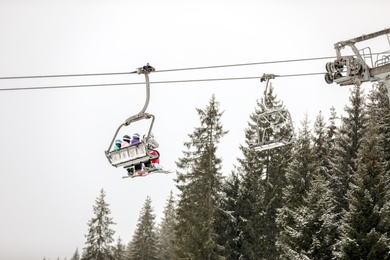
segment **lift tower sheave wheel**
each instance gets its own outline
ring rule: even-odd
[[[328,62],[325,67],[327,71],[325,75],[325,81],[329,84],[335,82],[341,86],[352,85],[359,85],[365,82],[384,82],[387,86],[389,101],[390,99],[390,51],[389,49],[380,53],[372,54],[369,47],[359,50],[355,45],[356,43],[379,37],[377,36],[387,35],[387,39],[390,46],[390,28],[366,35],[364,35],[348,40],[339,42],[334,45],[337,57],[334,62]],[[341,50],[348,45],[353,51],[354,55],[350,55],[344,56],[341,54]]]
[[[257,125],[257,142],[248,146],[256,151],[262,151],[271,149],[287,145],[294,141],[293,136],[293,123],[289,111],[280,107],[275,107],[271,108],[267,107],[266,102],[268,90],[269,81],[275,78],[275,74],[265,74],[261,77],[260,82],[266,81],[266,86],[265,90],[262,104],[263,112],[258,116]]]

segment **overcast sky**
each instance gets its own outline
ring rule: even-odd
[[[17,0],[0,0],[0,77],[118,72],[129,72],[148,63],[158,70],[336,56],[333,43],[388,28],[390,2],[386,0],[268,1],[255,0],[225,1],[200,1],[66,0],[37,1]],[[104,154],[117,128],[125,119],[141,110],[145,101],[145,85],[140,85],[12,91],[0,91],[0,258],[9,260],[70,258],[77,248],[82,252],[88,227],[87,223],[93,216],[92,207],[102,188],[106,191],[114,222],[115,238],[121,237],[126,244],[131,238],[146,197],[150,195],[158,222],[162,215],[162,211],[171,190],[175,190],[174,175],[153,175],[143,178],[121,180],[124,169],[111,167]],[[224,174],[229,173],[237,163],[236,158],[241,156],[238,147],[244,143],[244,129],[266,86],[258,80],[245,80],[160,84],[152,84],[150,104],[146,111],[156,116],[154,134],[160,144],[161,162],[165,169],[176,170],[175,161],[182,156],[183,144],[200,122],[195,108],[205,108],[214,93],[224,112],[221,123],[229,133],[221,141],[218,153],[223,159]],[[326,84],[322,75],[301,77],[280,77],[273,81],[275,92],[291,113],[297,129],[306,113],[312,123],[320,110],[327,118],[331,105],[340,114],[348,103],[349,91],[347,87]],[[174,81],[178,80],[261,76],[264,72],[281,75],[324,72],[325,66],[326,60],[189,71],[178,71],[150,74],[151,81]],[[134,82],[144,82],[143,75],[132,74],[119,76],[10,80],[0,80],[0,88],[5,88]],[[141,123],[124,130],[128,134],[146,132],[145,125]]]

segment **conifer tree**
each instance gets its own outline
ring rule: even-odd
[[[332,259],[334,239],[334,234],[337,227],[334,217],[332,206],[334,205],[325,179],[323,175],[316,175],[316,177],[312,182],[307,194],[304,199],[304,204],[289,212],[289,216],[290,220],[288,225],[286,224],[278,242],[282,252],[281,259]]]
[[[304,148],[309,153],[309,157],[300,157],[299,161],[306,161],[307,166],[303,167],[303,171],[297,177],[305,180],[307,188],[303,188],[301,192],[304,192],[303,199],[299,204],[295,204],[296,208],[292,207],[290,201],[297,200],[288,195],[286,202],[288,211],[280,215],[279,221],[288,220],[287,216],[292,219],[288,222],[283,224],[284,230],[281,234],[279,244],[283,250],[283,257],[288,258],[332,259],[332,249],[337,239],[336,216],[334,210],[334,201],[332,198],[329,186],[330,182],[329,171],[330,163],[329,161],[331,153],[333,132],[335,128],[333,118],[335,117],[334,110],[331,110],[331,122],[328,130],[321,112],[318,115],[314,124],[314,131],[311,136],[312,142],[311,146],[308,142],[307,136],[310,134],[306,131],[301,132],[305,136],[306,144],[313,147],[310,149]],[[294,178],[288,178],[293,183],[295,182]],[[309,175],[304,175],[304,171],[308,171]],[[302,149],[299,153],[304,153]],[[291,192],[299,192],[296,190]]]
[[[174,258],[175,244],[174,245],[175,237],[175,227],[177,222],[176,218],[176,214],[175,201],[173,196],[173,192],[171,191],[164,210],[164,215],[159,226],[158,235],[159,244],[158,242],[159,254],[159,259],[164,260],[169,260]]]
[[[233,171],[229,177],[223,182],[222,189],[222,195],[220,199],[220,208],[217,215],[216,219],[219,224],[216,229],[216,233],[220,234],[217,244],[221,245],[223,249],[223,256],[227,259],[241,259],[241,244],[242,238],[240,237],[241,233],[239,228],[239,224],[242,221],[239,215],[239,207],[238,203],[240,194],[240,182],[239,175]]]
[[[378,139],[379,145],[383,150],[384,160],[385,166],[386,164],[385,170],[390,172],[390,104],[389,97],[387,94],[387,88],[385,83],[381,82],[374,85],[369,97],[369,102],[367,106],[371,117],[375,117],[378,124]]]
[[[324,136],[322,152],[318,156],[315,154],[319,151],[317,143],[319,141],[314,140],[314,154],[321,170],[325,175],[325,179],[329,181],[330,187],[337,186],[332,182],[337,181],[337,178],[333,178],[331,175],[335,173],[334,166],[335,158],[335,154],[336,137],[338,134],[339,129],[336,125],[337,114],[333,106],[330,110],[330,116],[328,124],[326,125],[325,136]],[[316,138],[320,138],[318,133],[316,129],[319,127],[323,127],[323,125],[316,122],[315,131],[313,136],[316,140]]]
[[[131,252],[135,251],[134,250],[134,242],[131,240],[130,240],[127,245],[126,250],[126,254],[125,252],[126,258],[125,256],[126,260],[130,260],[132,259]]]
[[[382,233],[387,231],[387,235],[390,235],[390,164],[390,102],[388,92],[389,90],[384,82],[374,84],[374,88],[370,97],[369,112],[371,118],[375,118],[378,123],[378,130],[377,134],[378,138],[378,148],[382,152],[383,158],[383,175],[380,176],[380,188],[378,193],[380,196],[380,205],[383,205],[380,211],[381,220],[379,226]],[[386,84],[390,84],[388,80]]]
[[[338,246],[337,257],[341,259],[387,259],[390,254],[390,240],[389,211],[387,199],[389,198],[389,175],[385,172],[384,155],[383,150],[379,144],[379,130],[376,116],[372,115],[370,117],[370,124],[361,144],[357,157],[357,172],[354,176],[347,194],[348,196],[349,207],[341,222],[340,230],[342,235]]]
[[[336,219],[337,215],[334,212],[334,203],[329,185],[329,181],[327,180],[325,175],[320,174],[316,174],[305,199],[304,206],[299,207],[297,212],[300,216],[299,217],[303,222],[299,227],[304,241],[300,246],[304,251],[307,256],[311,259],[332,259],[334,244],[336,243],[337,233],[337,224]]]
[[[317,117],[314,125],[313,142],[314,169],[313,186],[309,191],[309,193],[306,199],[306,205],[310,208],[314,208],[311,204],[315,203],[314,207],[318,212],[313,211],[314,216],[307,216],[312,221],[318,223],[314,229],[309,252],[313,258],[331,258],[332,254],[332,250],[337,242],[339,235],[337,231],[337,217],[336,202],[332,196],[332,181],[333,179],[331,175],[332,171],[332,160],[334,156],[335,135],[337,132],[336,122],[335,122],[337,115],[333,106],[330,110],[330,116],[328,126],[325,122],[321,112]],[[309,198],[312,194],[312,189],[317,189],[318,194],[314,193],[319,201],[307,202],[307,199],[311,201],[317,198]]]
[[[158,244],[156,231],[155,224],[155,218],[154,211],[151,205],[151,199],[148,195],[144,204],[139,217],[136,229],[132,238],[131,244],[129,246],[128,258],[131,260],[149,260],[158,259],[158,253],[157,244]]]
[[[126,257],[126,248],[124,244],[122,243],[122,239],[119,237],[115,246],[113,249],[113,258],[116,260],[127,260]]]
[[[219,109],[219,104],[213,95],[205,109],[196,109],[200,119],[200,126],[195,128],[194,132],[188,135],[191,141],[183,143],[188,150],[183,152],[184,156],[176,163],[180,171],[177,172],[177,187],[180,191],[177,210],[176,245],[176,257],[187,259],[216,259],[220,253],[220,249],[216,242],[218,235],[215,231],[217,223],[216,224],[215,219],[221,188],[221,181],[222,177],[221,170],[222,160],[216,156],[219,141],[227,132],[224,131],[220,120],[223,113]]]
[[[329,175],[331,153],[333,149],[333,137],[335,129],[336,128],[334,124],[333,118],[331,118],[330,123],[327,130],[325,121],[321,111],[318,115],[314,124],[314,131],[312,135],[313,148],[312,153],[314,157],[316,165],[317,170],[321,172],[317,174],[321,174],[328,179],[326,175]]]
[[[314,174],[316,169],[315,158],[312,152],[313,147],[312,142],[312,137],[309,128],[308,116],[306,115],[302,123],[302,127],[299,132],[299,136],[295,142],[291,161],[289,164],[286,175],[287,181],[286,186],[283,190],[283,207],[278,211],[277,222],[281,230],[278,238],[277,245],[280,250],[282,255],[291,257],[293,256],[297,257],[303,252],[300,243],[302,237],[291,235],[303,228],[297,218],[300,208],[307,206],[305,199],[311,187],[311,182],[314,178]]]
[[[365,97],[359,86],[355,86],[351,91],[351,95],[349,99],[351,104],[345,107],[346,116],[342,116],[341,120],[341,125],[335,137],[334,155],[331,161],[331,174],[333,179],[331,184],[333,191],[333,195],[335,198],[337,206],[336,210],[341,218],[341,213],[348,208],[348,202],[346,196],[349,184],[352,179],[352,177],[356,172],[356,161],[357,155],[365,130],[366,126]]]
[[[326,141],[325,146],[327,147],[326,151],[330,159],[331,157],[332,159],[334,149],[335,141],[335,136],[338,130],[337,129],[336,123],[337,115],[336,111],[334,107],[331,107],[330,112],[330,117],[328,121],[329,121],[327,126],[326,137]]]
[[[79,252],[77,247],[76,250],[71,259],[69,260],[80,260],[80,257]]]
[[[115,232],[109,227],[114,224],[115,224],[110,216],[111,212],[109,208],[109,204],[105,202],[105,197],[106,195],[103,189],[101,189],[99,197],[95,200],[95,204],[93,207],[93,211],[95,215],[88,223],[88,233],[86,236],[87,240],[85,244],[87,245],[84,249],[82,259],[89,260],[102,260],[113,259],[111,247],[112,242],[114,241],[113,236]]]
[[[274,117],[269,113],[267,120],[258,120],[270,110],[286,111],[282,103],[273,92],[273,88],[271,84],[266,96],[262,99],[262,103],[258,102],[254,112],[250,116],[248,127],[245,131],[246,146],[240,147],[244,157],[242,159],[238,159],[240,164],[239,173],[242,178],[240,189],[239,204],[237,215],[243,220],[237,223],[241,234],[240,236],[241,254],[244,259],[277,259],[279,254],[275,244],[279,229],[275,222],[277,211],[282,205],[282,189],[285,185],[285,174],[291,154],[291,145],[264,151],[255,151],[247,146],[255,140],[261,139],[257,134],[270,125],[268,124],[278,125],[282,119]],[[281,130],[284,136],[292,135],[293,131],[292,127],[284,126]]]

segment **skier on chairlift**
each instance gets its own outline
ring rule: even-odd
[[[150,151],[150,154],[154,156],[158,155],[158,158],[151,160],[147,163],[145,163],[145,167],[152,168],[159,170],[161,170],[162,169],[160,165],[159,152],[156,150],[155,149],[159,147],[159,143],[154,139],[154,135],[152,132],[149,134],[149,138],[147,140],[147,147]],[[146,139],[146,135],[144,135],[143,137],[144,141]]]
[[[120,149],[121,148],[122,140],[118,139],[115,141],[115,145],[113,149],[114,151],[115,149],[115,151]]]
[[[132,139],[130,145],[133,146],[139,144],[141,142],[140,139],[140,135],[138,133],[134,133],[132,137]]]
[[[139,144],[141,143],[140,138],[140,137],[139,133],[134,133],[131,140],[130,146],[134,146]],[[138,172],[142,172],[142,163],[134,165],[134,169],[136,173]]]
[[[129,146],[131,145],[130,141],[131,143],[131,139],[130,136],[126,135],[124,135],[123,138],[123,140],[121,144],[121,148],[124,148]]]

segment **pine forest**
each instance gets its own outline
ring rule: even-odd
[[[93,207],[94,215],[88,222],[84,248],[76,250],[70,260],[96,260],[115,259],[119,260],[218,259],[256,260],[261,259],[390,259],[390,108],[386,86],[376,83],[371,88],[351,87],[348,104],[340,116],[330,107],[330,117],[326,119],[320,111],[312,124],[307,117],[295,127],[282,126],[278,131],[293,136],[294,141],[288,145],[266,150],[254,150],[249,145],[259,141],[259,131],[266,126],[258,118],[264,114],[265,107],[278,110],[284,107],[283,102],[277,99],[272,87],[264,99],[258,101],[244,132],[245,142],[240,148],[242,154],[231,173],[222,172],[223,159],[217,156],[218,144],[228,132],[221,123],[223,116],[218,99],[213,95],[204,109],[196,109],[199,121],[185,143],[182,157],[176,160],[177,168],[175,182],[179,194],[172,193],[166,200],[162,220],[157,220],[154,213],[152,198],[148,197],[144,203],[131,241],[114,240],[115,221],[110,217],[109,205],[105,200],[105,192],[103,188]],[[277,117],[268,116],[268,124],[276,124]]]

